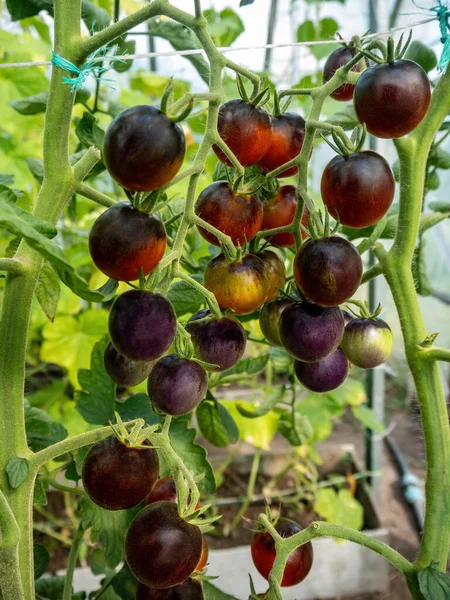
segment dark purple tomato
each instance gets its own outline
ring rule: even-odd
[[[295,373],[300,383],[306,388],[314,392],[327,392],[338,388],[346,379],[348,372],[348,360],[343,350],[339,348],[325,358],[317,362],[309,363],[298,361],[294,361],[294,367]]]
[[[308,542],[292,551],[287,560],[281,583],[282,588],[296,585],[305,579],[311,569],[313,562],[313,548],[311,542]],[[274,563],[276,555],[275,543],[269,532],[262,532],[260,533],[254,533],[251,544],[251,552],[254,565],[260,574],[267,580]],[[280,518],[275,526],[276,531],[284,538],[288,538],[300,532],[302,529],[297,523],[289,519],[284,518]]]
[[[234,154],[242,166],[246,167],[256,164],[266,153],[269,148],[272,137],[272,131],[271,118],[263,108],[257,108],[248,102],[238,99],[234,99],[225,103],[220,107],[218,119],[218,132],[220,136]],[[213,149],[220,161],[228,165],[232,164],[220,149],[214,144]]]
[[[350,299],[359,287],[362,275],[362,260],[355,247],[349,242],[343,238],[335,236],[315,240],[311,239],[305,242],[298,250],[294,260],[294,277],[300,290],[308,300],[322,306],[336,306]]]
[[[355,319],[355,316],[349,312],[345,310],[342,310],[343,318],[344,316],[344,322],[346,326],[349,322],[350,322]]]
[[[188,579],[180,585],[165,589],[160,589],[150,588],[140,583],[138,585],[137,589],[136,600],[204,600],[204,596],[201,582],[198,580],[192,579]]]
[[[126,558],[131,571],[139,582],[151,588],[164,589],[179,585],[191,576],[200,560],[202,552],[202,534],[198,527],[187,522],[179,516],[177,504],[170,502],[158,502],[147,506],[133,519],[128,531],[125,544]]]
[[[103,149],[103,159],[108,171],[114,180],[126,189],[133,191],[152,191],[169,182],[179,170],[183,162],[185,153],[185,137],[181,127],[174,123],[157,108],[147,105],[138,105],[125,110],[113,119],[106,132]]]
[[[241,245],[253,239],[260,229],[263,218],[263,204],[255,194],[245,195],[233,192],[227,181],[218,181],[211,184],[201,192],[195,206],[195,213],[204,220],[225,234],[230,236],[234,245]],[[220,244],[216,237],[202,227],[198,227],[200,233],[210,243],[219,246]]]
[[[269,290],[267,296],[266,301],[272,301],[279,293],[279,288],[283,288],[286,280],[286,269],[284,263],[276,253],[270,250],[265,250],[256,254],[264,263],[269,284]]]
[[[158,480],[151,491],[148,495],[146,499],[146,505],[151,504],[156,502],[167,501],[171,502],[178,503],[177,491],[175,483],[172,476],[167,476]],[[200,502],[199,500],[194,510],[197,510],[200,506]]]
[[[205,369],[198,363],[192,360],[182,358],[175,354],[170,354],[159,360],[155,365],[148,379],[148,394],[153,405],[160,411],[173,416],[183,415],[192,411],[205,396],[208,385],[208,378]]]
[[[142,502],[153,487],[158,478],[159,470],[158,456],[154,448],[132,448],[121,442],[113,435],[94,444],[87,453],[82,467],[82,479],[85,491],[95,504],[107,510],[122,510],[131,508]]]
[[[207,266],[204,275],[204,286],[214,294],[222,310],[231,309],[237,315],[249,314],[259,309],[266,299],[269,289],[269,282],[267,278],[265,266],[262,260],[253,254],[247,254],[239,261],[228,263],[223,254],[219,254]]]
[[[92,259],[99,270],[110,278],[120,281],[133,281],[139,278],[140,270],[146,275],[154,269],[163,256],[166,246],[166,235],[164,226],[157,216],[146,214],[135,209],[127,202],[122,202],[110,207],[95,221],[89,236],[89,248]]]
[[[109,332],[113,345],[120,354],[135,361],[149,361],[160,357],[168,350],[175,336],[176,328],[176,317],[170,302],[160,295],[148,291],[136,290],[130,290],[119,296],[112,306],[109,316]]]
[[[339,218],[341,224],[354,228],[361,228],[368,227],[376,223],[386,214],[392,203],[395,191],[395,180],[390,166],[383,157],[372,151],[363,151],[344,156],[337,155],[327,165],[322,175],[321,190],[323,201],[329,212],[335,219]]]
[[[195,350],[195,356],[201,360],[212,365],[217,365],[217,367],[207,369],[213,371],[222,371],[230,368],[236,364],[242,357],[246,347],[246,337],[244,329],[238,320],[230,316],[225,316],[221,318],[212,317],[209,309],[204,309],[194,314],[189,320],[186,326],[186,330],[190,333],[192,342]]]
[[[430,85],[427,75],[420,65],[410,60],[397,60],[391,63],[373,66],[364,71],[359,78],[354,91],[354,108],[359,121],[366,126],[368,132],[380,138],[396,138],[404,136],[414,130],[422,120],[427,112],[431,97]]]
[[[135,361],[121,355],[117,351],[110,342],[105,350],[104,357],[104,363],[105,369],[109,376],[118,386],[125,387],[129,387],[136,386],[147,378],[154,364],[154,361]]]
[[[310,303],[294,303],[281,312],[279,323],[279,336],[283,346],[293,357],[300,361],[307,362],[316,362],[325,358],[337,349],[342,340],[344,333],[344,321],[341,310],[337,307],[323,307]]]
[[[323,81],[326,82],[330,80],[335,73],[337,69],[347,64],[355,55],[355,50],[344,46],[333,51],[328,57],[325,63],[323,73]],[[339,101],[347,101],[352,99],[355,86],[349,83],[344,83],[329,95],[333,98]],[[351,70],[357,72],[361,70],[358,62]]]
[[[341,345],[349,361],[356,366],[367,369],[373,368],[385,362],[390,355],[393,349],[393,337],[392,332],[388,324],[382,320],[377,318],[373,319],[369,318],[357,318],[348,323],[345,328],[344,337]]]
[[[280,316],[284,309],[293,304],[293,302],[285,297],[279,297],[263,305],[261,309],[259,320],[261,330],[265,338],[274,346],[282,346],[278,329]]]
[[[301,116],[294,113],[287,112],[278,116],[272,118],[272,140],[269,148],[267,152],[259,162],[259,166],[263,169],[264,172],[269,172],[279,167],[293,159],[300,153],[302,147],[305,134],[305,121]],[[297,173],[298,167],[294,166],[277,175],[278,178],[292,176]]]

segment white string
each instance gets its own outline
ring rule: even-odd
[[[259,46],[235,47],[218,47],[217,49],[223,54],[231,52],[284,48],[293,47],[327,45],[339,43],[351,43],[353,40],[331,39],[330,40],[310,41],[280,44],[267,44]],[[128,54],[124,56],[127,60],[151,58],[155,57],[186,56],[199,55],[205,53],[201,47],[200,49],[194,49],[178,51],[156,52],[137,54]],[[379,32],[363,36],[363,40],[387,36],[394,33],[406,30],[435,21],[438,17],[435,16],[415,22],[408,25],[394,28],[383,32]],[[38,62],[26,62],[8,63],[0,64],[0,69],[42,66],[50,66],[52,61],[42,61]],[[103,62],[106,60],[116,60],[116,56],[107,56],[94,57],[93,62]]]

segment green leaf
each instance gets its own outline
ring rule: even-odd
[[[205,580],[203,582],[204,600],[238,600],[234,597],[222,591],[209,581]],[[254,0],[241,0],[241,5],[243,5],[242,2],[252,3]]]
[[[113,577],[111,581],[111,585],[120,600],[135,600],[136,596],[136,592],[137,582],[135,578],[131,572],[127,564],[125,563],[120,571]]]
[[[354,129],[359,123],[354,110],[353,105],[347,105],[342,109],[335,113],[333,115],[326,119],[326,122],[331,124],[340,126],[344,128],[345,130]]]
[[[105,552],[105,559],[109,567],[113,568],[117,566],[121,560],[123,555],[125,537],[130,523],[133,517],[133,511],[107,511],[94,504],[88,497],[82,497],[80,500],[81,522],[84,529],[92,528],[91,533],[91,542],[101,541]]]
[[[0,174],[0,185],[3,186],[9,186],[13,184],[14,182],[14,175],[10,174]]]
[[[361,503],[356,500],[348,490],[341,489],[337,492],[331,488],[322,488],[317,490],[314,506],[314,511],[318,513],[321,517],[331,523],[348,527],[359,530],[363,527],[364,513]]]
[[[42,184],[44,176],[44,172],[43,161],[42,159],[31,158],[27,158],[26,161],[28,167],[31,173],[38,183]]]
[[[78,123],[75,129],[76,134],[81,143],[87,148],[94,146],[102,149],[105,133],[97,124],[97,120],[93,114],[85,111],[82,118]]]
[[[439,146],[436,147],[432,147],[428,159],[429,164],[443,170],[450,170],[450,153]]]
[[[121,38],[120,39],[117,46],[116,56],[120,57],[123,56],[135,54],[136,46],[136,40],[128,40]],[[131,67],[134,61],[130,60],[117,60],[114,64],[114,70],[120,73],[128,71]]]
[[[429,208],[436,212],[450,212],[450,202],[446,201],[433,201],[428,204]]]
[[[377,432],[382,433],[385,429],[382,423],[379,422],[373,410],[364,404],[359,406],[352,406],[352,411],[354,416],[367,428]]]
[[[128,398],[124,403],[117,403],[117,409],[123,421],[130,421],[139,418],[143,418],[148,425],[153,425],[161,422],[162,420],[161,416],[154,412],[149,398],[147,394],[141,393]]]
[[[359,380],[349,377],[339,388],[327,393],[327,397],[332,399],[337,404],[342,407],[347,406],[345,405],[357,406],[364,403],[367,397],[363,383]]]
[[[167,295],[167,298],[171,303],[178,317],[190,313],[195,313],[201,306],[205,304],[205,299],[203,295],[193,287],[183,280],[178,280],[171,286]],[[202,279],[198,276],[194,276],[194,279]]]
[[[67,429],[60,423],[54,422],[45,411],[35,407],[31,407],[27,399],[24,402],[25,424],[28,444],[32,450],[36,452],[64,439],[68,436]]]
[[[39,579],[46,571],[50,563],[50,556],[47,550],[44,546],[36,544],[34,546],[34,578]]]
[[[437,63],[437,58],[435,52],[428,46],[417,40],[413,40],[409,46],[405,55],[405,58],[413,61],[419,64],[427,73],[436,67]]]
[[[148,34],[166,39],[172,45],[175,50],[184,50],[201,48],[200,43],[191,30],[184,26],[173,21],[164,21],[157,19],[151,19],[147,21],[148,27]],[[194,66],[203,80],[207,83],[209,82],[209,67],[202,55],[185,56]]]
[[[9,105],[17,112],[23,115],[33,115],[45,112],[48,100],[48,91],[44,91],[37,94],[15,100],[9,102]],[[75,103],[86,103],[91,93],[86,88],[82,88],[76,92],[75,99]]]
[[[36,595],[42,600],[61,600],[64,590],[65,576],[54,576],[50,577],[41,578],[35,582],[35,587]]]
[[[235,366],[230,369],[226,370],[221,373],[216,381],[216,385],[220,385],[226,382],[236,380],[240,376],[248,376],[255,375],[263,371],[266,366],[269,359],[269,354],[266,354],[256,358],[241,359]]]
[[[240,0],[240,4],[239,5],[240,7],[247,6],[253,4],[255,0]],[[218,600],[220,600],[219,598]]]
[[[196,432],[195,429],[190,428],[188,422],[184,419],[172,420],[169,433],[172,446],[175,451],[181,458],[194,477],[203,476],[198,485],[199,489],[202,494],[214,494],[216,489],[213,471],[207,459],[207,452],[203,447],[195,443]],[[166,466],[165,474],[170,474]]]
[[[334,19],[327,17],[321,19],[318,23],[308,20],[299,25],[297,32],[297,41],[300,42],[330,40],[334,37],[339,28],[338,24]],[[315,56],[318,59],[325,57],[333,50],[338,47],[338,44],[325,45],[309,46],[308,48]]]
[[[52,13],[53,8],[53,4],[52,0],[21,0],[19,3],[15,0],[7,0],[6,5],[13,21],[19,20],[37,15],[42,10],[46,10]]]
[[[291,367],[292,361],[293,359],[285,349],[281,347],[271,347],[269,353],[271,362],[272,360],[273,367],[277,373],[288,373]]]
[[[450,597],[450,576],[437,569],[438,563],[433,561],[428,567],[422,570],[418,571],[418,578],[420,591],[426,600],[448,600]]]
[[[433,171],[429,171],[426,175],[425,182],[425,188],[429,191],[433,191],[439,189],[440,185],[440,178],[438,173],[434,170]]]
[[[86,26],[90,32],[97,32],[102,30],[106,28],[110,23],[110,17],[107,11],[103,8],[97,6],[92,2],[88,0],[82,0],[82,12],[81,16]]]
[[[18,488],[23,482],[26,478],[29,472],[29,462],[27,459],[16,456],[13,456],[8,462],[5,469],[8,477],[9,482],[12,488]]]
[[[243,416],[247,418],[255,418],[263,416],[273,410],[275,406],[283,397],[285,393],[285,388],[284,384],[279,386],[275,386],[270,392],[271,393],[267,393],[264,399],[253,411],[249,411],[244,405],[237,404],[236,407],[239,413]]]
[[[234,400],[222,400],[221,403],[229,412],[235,421],[239,431],[239,438],[252,445],[257,448],[269,451],[271,442],[278,428],[279,414],[273,411],[263,416],[251,419],[242,416],[237,409],[237,405],[244,402],[240,399]],[[251,407],[256,405],[249,404]]]
[[[307,417],[313,429],[315,440],[321,441],[325,439],[330,435],[332,428],[332,419],[333,415],[336,411],[335,409],[336,405],[331,405],[327,398],[323,399],[323,395],[319,394],[316,395],[311,393],[306,396],[306,398],[299,401],[296,406],[296,411],[301,414]]]
[[[52,267],[47,263],[45,263],[40,273],[35,293],[39,303],[44,313],[51,322],[54,320],[60,295],[60,288],[59,277]]]
[[[239,438],[239,431],[235,421],[226,408],[219,403],[209,391],[207,396],[196,409],[196,414],[199,428],[203,436],[214,445],[218,447],[225,447],[231,443],[235,443]]]
[[[52,324],[48,323],[42,327],[43,342],[40,355],[43,361],[59,364],[67,369],[71,383],[76,387],[78,382],[78,369],[89,369],[91,353],[95,344],[107,331],[108,313],[103,310],[90,309],[76,316],[57,316]]]
[[[47,504],[47,497],[46,493],[48,489],[48,484],[46,480],[38,476],[35,482],[33,500],[33,505],[37,505],[44,506]]]
[[[208,23],[208,30],[216,46],[221,47],[230,46],[239,36],[245,30],[244,25],[239,15],[230,8],[226,8],[219,12],[213,8],[202,11]]]
[[[292,414],[288,411],[284,411],[282,412],[278,427],[279,431],[289,442],[292,446],[300,446],[307,443],[312,438],[314,434],[312,426],[309,420],[306,416],[296,413],[294,421],[292,418]]]
[[[106,372],[103,359],[105,349],[109,342],[108,336],[104,336],[100,341],[96,343],[92,351],[91,358],[91,370],[83,369],[79,370],[78,379],[83,391],[75,391],[75,399],[77,403],[77,409],[86,421],[91,424],[106,424],[114,419],[115,401],[115,385]]]
[[[15,206],[0,199],[0,225],[2,225],[11,233],[19,237],[23,237],[29,245],[36,250],[53,265],[59,276],[62,282],[79,296],[86,300],[94,302],[100,302],[104,301],[104,296],[101,292],[90,290],[85,280],[81,278],[70,264],[62,251],[58,246],[36,230],[31,223],[35,223],[35,219],[30,215],[23,219],[23,212],[19,214]]]
[[[433,290],[432,285],[428,276],[427,267],[424,250],[425,246],[425,239],[421,236],[419,239],[419,243],[415,249],[413,254],[412,271],[416,292],[422,296],[427,296],[431,295]]]

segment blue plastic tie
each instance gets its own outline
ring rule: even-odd
[[[116,56],[111,59],[108,66],[99,66],[97,61],[93,60],[99,55],[104,56],[109,49],[107,46],[96,51],[88,57],[87,61],[80,67],[78,67],[52,50],[52,64],[62,69],[76,77],[71,77],[63,76],[62,80],[64,84],[71,86],[71,92],[74,93],[82,87],[87,78],[91,76],[97,81],[101,81],[112,89],[116,89],[110,84],[115,83],[115,80],[101,77],[103,73],[113,68],[117,62],[124,62],[122,57]]]
[[[420,6],[413,0],[412,1],[417,7],[435,13],[439,23],[441,37],[440,41],[444,45],[440,59],[437,65],[437,69],[440,73],[445,71],[450,61],[450,9],[448,3],[441,0],[437,0],[437,5],[430,8]]]

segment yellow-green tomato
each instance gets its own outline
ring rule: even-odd
[[[367,369],[373,368],[385,362],[390,355],[393,349],[393,337],[392,332],[388,324],[382,320],[377,318],[358,318],[351,321],[346,325],[341,346],[350,362],[356,366]]]

